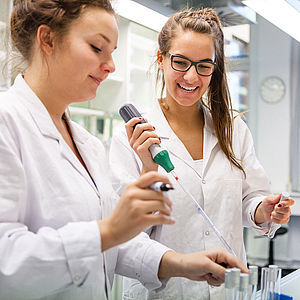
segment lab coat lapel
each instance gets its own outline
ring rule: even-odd
[[[70,127],[72,131],[72,135],[77,148],[88,170],[88,173],[85,169],[77,159],[76,164],[77,162],[81,165],[77,167],[81,169],[82,174],[93,188],[99,197],[100,195],[99,190],[101,189],[100,186],[103,180],[99,178],[101,173],[102,174],[104,173],[100,171],[100,165],[98,162],[102,160],[99,157],[99,153],[95,153],[94,150],[95,141],[92,141],[93,137],[87,132],[81,128],[76,128],[78,125],[71,121],[69,121]]]
[[[20,103],[25,107],[23,108],[28,110],[33,120],[37,127],[40,131],[43,136],[56,140],[59,145],[59,148],[62,156],[69,161],[72,165],[81,175],[85,177],[92,186],[97,191],[89,175],[76,156],[72,151],[67,144],[63,139],[61,135],[55,126],[45,106],[33,91],[27,84],[23,78],[22,75],[18,75],[15,80],[15,83],[13,87],[12,91],[17,93],[18,97],[22,97]]]
[[[213,157],[213,150],[218,143],[218,140],[216,136],[211,115],[209,111],[206,107],[202,106],[204,117],[205,124],[204,127],[203,149],[203,178],[204,178],[207,172],[208,168],[210,164],[210,161]]]

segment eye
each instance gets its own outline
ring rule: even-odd
[[[91,44],[92,45],[90,45],[94,52],[98,53],[102,52],[102,50]]]

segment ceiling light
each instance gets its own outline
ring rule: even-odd
[[[300,42],[300,13],[291,5],[285,0],[245,0],[241,2],[256,11],[260,15],[267,20],[291,36],[295,39]]]
[[[168,19],[169,18],[151,9],[136,2],[129,0],[115,0],[113,3],[114,8],[119,15],[123,17],[132,21],[159,32]]]

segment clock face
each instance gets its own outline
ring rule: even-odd
[[[278,77],[272,76],[271,77],[267,77],[261,84],[260,89],[260,94],[263,100],[269,103],[276,103],[280,101],[283,97],[285,93],[285,85],[282,79]]]

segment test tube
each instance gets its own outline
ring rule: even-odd
[[[240,269],[236,268],[232,268],[231,271],[232,275],[231,273],[232,278],[233,286],[234,299],[237,300],[239,300],[239,293],[240,277]]]
[[[261,300],[270,300],[268,299],[269,295],[269,268],[267,267],[263,267],[261,270]]]
[[[247,300],[249,299],[248,295],[249,296],[248,292],[249,288],[249,275],[246,273],[241,273],[240,276],[239,293],[239,300]]]
[[[269,265],[269,287],[270,285],[269,294],[269,298],[270,300],[274,300],[277,299],[280,294],[280,287],[281,269],[276,265]]]
[[[225,300],[235,300],[235,296],[234,292],[235,292],[234,288],[233,277],[232,269],[226,269],[225,272]]]
[[[251,300],[255,300],[256,298],[257,289],[258,279],[258,267],[256,266],[249,266],[249,299]]]

